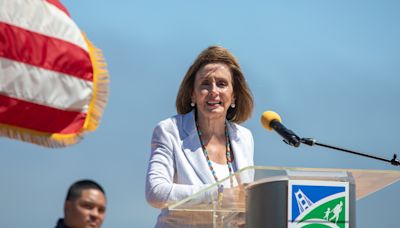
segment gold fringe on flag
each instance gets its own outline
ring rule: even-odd
[[[93,80],[93,95],[90,102],[87,117],[83,126],[84,131],[92,131],[96,130],[99,125],[101,117],[107,103],[108,99],[109,91],[108,87],[109,83],[109,74],[106,68],[106,63],[101,50],[95,47],[87,38],[85,34],[82,34],[88,46],[91,62],[92,62],[94,79]]]

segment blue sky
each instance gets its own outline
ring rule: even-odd
[[[101,0],[63,1],[74,20],[94,44],[103,50],[111,77],[109,101],[98,130],[86,136],[82,143],[62,149],[49,149],[0,137],[0,227],[53,227],[58,217],[62,217],[62,207],[68,185],[81,178],[95,179],[105,187],[109,203],[104,227],[153,227],[159,210],[149,207],[144,198],[144,182],[149,155],[152,130],[159,121],[175,114],[175,97],[182,77],[199,52],[208,46],[217,44],[229,48],[239,60],[255,98],[255,108],[252,118],[243,124],[253,132],[255,143],[255,164],[265,166],[274,166],[400,170],[385,163],[322,148],[303,146],[294,149],[283,143],[278,135],[264,130],[259,119],[264,110],[273,110],[279,113],[285,125],[303,137],[313,137],[320,142],[344,147],[391,159],[394,153],[400,154],[400,142],[397,131],[400,127],[400,26],[400,3],[396,1],[343,1],[300,0],[260,1],[144,1]],[[398,226],[399,182],[357,202],[357,226],[366,228]]]

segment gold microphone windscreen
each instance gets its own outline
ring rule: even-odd
[[[281,118],[276,112],[272,111],[266,111],[262,114],[261,118],[261,122],[265,129],[272,131],[272,129],[270,125],[271,121],[275,120],[279,122],[281,122]]]

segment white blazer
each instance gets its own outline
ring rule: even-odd
[[[202,150],[196,127],[194,110],[184,115],[177,115],[160,122],[154,129],[151,144],[151,154],[147,172],[145,191],[146,199],[153,207],[160,208],[164,208],[158,219],[157,227],[164,227],[161,223],[168,214],[166,207],[170,204],[181,200],[205,188],[211,184],[216,182],[210,170]],[[254,164],[253,160],[254,146],[253,138],[251,132],[247,129],[237,124],[227,121],[228,130],[231,142],[231,146],[234,156],[234,164],[238,170]]]

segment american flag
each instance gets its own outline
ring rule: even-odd
[[[0,135],[49,147],[63,147],[78,142],[86,132],[95,130],[99,124],[100,119],[107,101],[108,93],[108,74],[101,51],[92,45],[72,19],[64,6],[57,0],[0,0]]]

